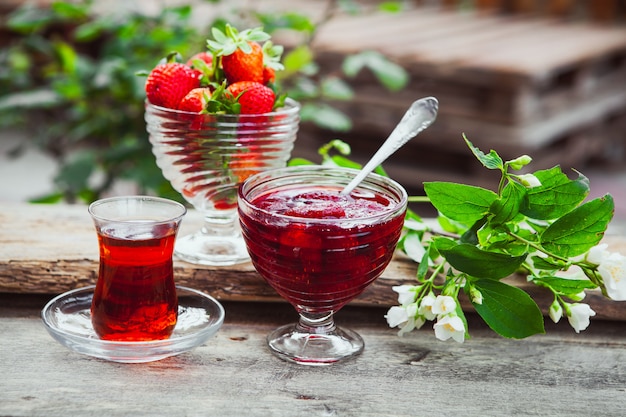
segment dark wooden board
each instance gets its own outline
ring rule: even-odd
[[[75,205],[49,205],[3,204],[0,208],[0,222],[3,226],[0,230],[0,293],[43,294],[59,294],[72,289],[94,284],[97,278],[98,254],[96,234],[85,206]],[[256,301],[269,302],[282,301],[258,274],[250,263],[227,267],[209,267],[175,261],[175,277],[177,284],[202,290],[221,300],[236,301]],[[396,285],[413,283],[417,265],[399,252],[381,277],[351,303],[355,305],[386,308],[397,304],[397,295],[391,288]],[[586,300],[597,313],[596,319],[626,320],[626,304],[611,302],[596,292],[591,292]],[[510,277],[510,281],[529,292],[545,311],[551,301],[551,295],[519,277]],[[201,216],[196,211],[190,211],[184,220],[180,231],[181,235],[197,230],[201,224]],[[622,236],[607,237],[613,246],[626,252],[626,243]],[[471,311],[471,307],[466,303],[465,308]]]

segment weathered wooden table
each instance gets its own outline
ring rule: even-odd
[[[74,353],[55,342],[46,332],[39,317],[40,310],[53,295],[94,282],[97,265],[97,246],[94,229],[84,206],[37,206],[0,204],[0,416],[113,415],[320,416],[491,416],[514,415],[570,416],[623,416],[626,396],[626,303],[607,303],[592,293],[587,299],[598,313],[588,330],[578,335],[564,321],[557,326],[546,320],[547,334],[517,341],[499,338],[473,315],[469,316],[472,338],[463,344],[437,341],[429,327],[400,338],[386,325],[383,314],[396,300],[389,286],[410,280],[415,267],[398,256],[382,278],[365,294],[336,315],[338,324],[358,330],[366,342],[365,352],[357,358],[331,367],[310,368],[284,362],[270,354],[265,345],[265,335],[273,328],[296,319],[294,310],[274,296],[249,265],[226,268],[199,267],[177,262],[175,267],[179,283],[207,291],[221,300],[226,309],[226,321],[215,337],[193,351],[153,363],[132,365],[113,363]],[[180,233],[195,229],[196,213],[189,214]],[[619,246],[623,238],[617,237],[613,243]]]

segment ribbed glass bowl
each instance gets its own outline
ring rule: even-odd
[[[156,162],[169,182],[196,209],[204,213],[205,223],[202,229],[194,234],[179,238],[175,250],[175,255],[188,262],[210,265],[231,265],[249,260],[237,223],[237,187],[249,176],[268,169],[284,167],[291,156],[299,125],[299,103],[287,98],[284,106],[274,112],[255,115],[197,114],[159,107],[145,102],[145,119]]]

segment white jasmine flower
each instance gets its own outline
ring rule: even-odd
[[[400,336],[416,328],[421,328],[425,321],[422,317],[417,315],[417,307],[416,302],[407,306],[395,306],[391,307],[385,317],[390,327],[401,327],[397,334]]]
[[[457,307],[455,299],[453,297],[449,296],[438,295],[435,300],[432,306],[432,313],[438,316],[442,316],[456,312],[456,307]]]
[[[517,177],[523,185],[527,188],[533,188],[538,187],[542,185],[540,181],[535,175],[531,174],[521,174],[523,175],[518,175]]]
[[[607,244],[601,244],[590,249],[587,255],[587,261],[598,265],[598,271],[604,283],[607,294],[612,300],[621,301],[626,300],[626,257],[618,253],[610,252],[606,250]]]
[[[578,333],[588,327],[590,323],[590,317],[596,315],[595,311],[594,311],[586,304],[576,303],[569,306],[569,308],[567,312],[568,316],[568,320],[570,324],[574,329]]]
[[[404,241],[404,249],[407,255],[414,261],[418,263],[421,262],[426,251],[418,235],[413,233],[407,235]]]
[[[425,223],[420,221],[412,220],[405,220],[404,225],[405,228],[416,231],[424,231],[429,229],[429,226]]]
[[[419,305],[418,313],[422,316],[427,320],[433,320],[436,318],[436,314],[432,312],[432,308],[436,300],[435,296],[432,292],[423,297]]]
[[[415,300],[418,287],[411,285],[401,285],[399,286],[392,286],[392,290],[398,293],[398,300],[399,304],[404,306],[413,303]]]
[[[586,256],[586,261],[596,264],[600,264],[605,257],[609,255],[607,249],[609,244],[600,244],[591,248],[588,252]]]
[[[390,328],[397,327],[408,321],[408,316],[405,308],[400,306],[392,306],[388,311],[385,317]]]
[[[465,338],[465,329],[463,321],[457,316],[449,316],[451,315],[440,318],[433,326],[435,333],[436,338],[443,341],[453,338],[457,343],[463,343]]]
[[[562,316],[563,312],[563,310],[560,304],[556,300],[550,305],[549,310],[549,316],[552,320],[554,323],[558,323],[560,320]]]
[[[555,272],[554,275],[560,278],[575,280],[588,280],[588,279],[583,270],[579,266],[573,265],[566,270],[560,270]]]

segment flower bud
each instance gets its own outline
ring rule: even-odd
[[[533,188],[538,187],[542,185],[540,181],[535,175],[531,174],[525,174],[517,176],[517,177],[523,185],[527,188]]]
[[[582,304],[576,303],[569,306],[568,311],[568,320],[570,324],[574,329],[578,333],[588,327],[590,323],[590,317],[594,316],[596,315],[595,311],[590,308],[588,304]]]
[[[568,297],[574,301],[581,301],[585,298],[586,294],[583,290],[582,292],[581,292],[577,294],[568,294]]]
[[[563,312],[563,310],[561,306],[556,299],[554,302],[550,305],[549,310],[549,316],[552,320],[554,323],[558,323],[562,316]]]
[[[469,294],[471,301],[475,304],[482,305],[482,303],[483,299],[482,294],[479,290],[472,286],[469,290]]]
[[[515,159],[508,161],[509,166],[514,170],[519,170],[530,163],[533,159],[529,156],[527,155],[523,155]]]

